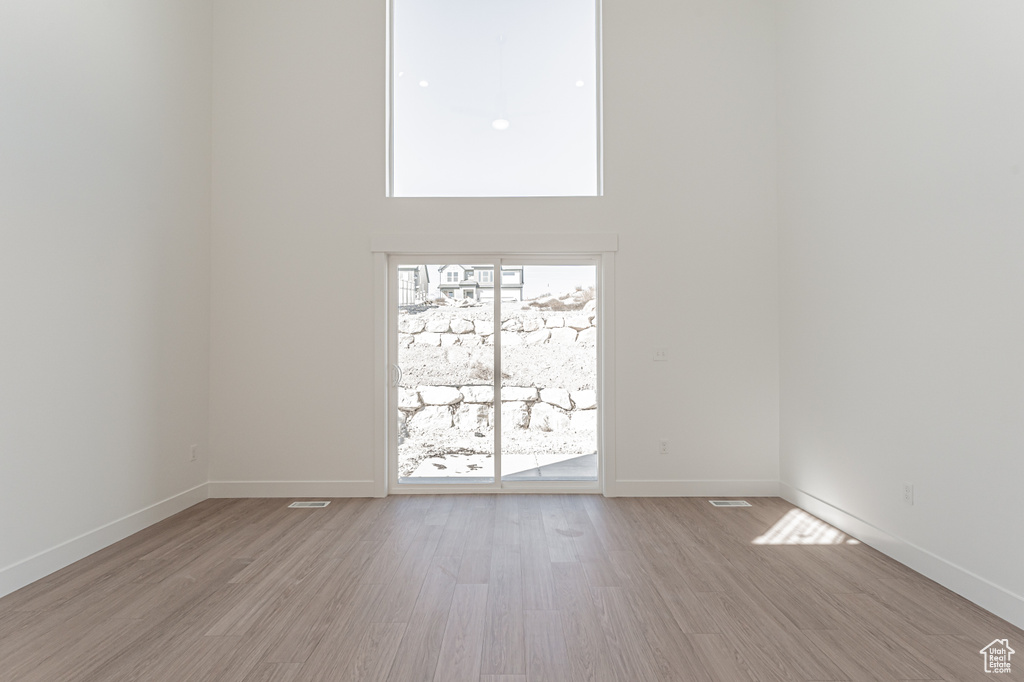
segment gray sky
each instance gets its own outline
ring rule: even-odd
[[[394,192],[396,196],[507,196],[592,195],[596,193],[597,164],[595,6],[593,0],[394,0]],[[507,121],[507,129],[495,130],[495,121]]]
[[[596,266],[590,265],[581,266],[525,266],[524,273],[524,299],[532,299],[544,293],[548,293],[558,296],[573,291],[578,286],[586,287],[595,286],[596,278]]]

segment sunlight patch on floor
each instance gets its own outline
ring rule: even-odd
[[[857,540],[835,528],[799,509],[792,509],[784,515],[781,519],[762,535],[753,540],[752,544],[761,545],[819,545],[860,544]]]

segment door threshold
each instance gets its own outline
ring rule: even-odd
[[[472,484],[494,484],[494,477],[459,477],[400,477],[398,481],[399,485],[453,485]]]
[[[511,483],[500,488],[479,486],[439,485],[406,485],[388,490],[388,495],[446,495],[477,494],[496,495],[511,494],[515,495],[564,494],[581,494],[602,495],[602,490],[591,481],[587,481],[585,486],[574,486],[572,482],[566,482],[566,486],[549,483],[539,485],[527,482]]]

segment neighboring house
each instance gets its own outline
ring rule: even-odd
[[[399,305],[410,305],[423,302],[427,299],[429,280],[429,275],[426,265],[398,265],[398,287]]]
[[[448,298],[484,300],[493,300],[495,287],[493,266],[449,264],[440,266],[438,290]],[[523,266],[501,266],[500,296],[502,301],[523,301]]]

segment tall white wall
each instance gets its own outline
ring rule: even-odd
[[[617,477],[622,493],[686,493],[717,480],[738,489],[781,479],[787,495],[870,536],[896,555],[1014,622],[1024,622],[1024,545],[1015,541],[1013,520],[1024,515],[1024,267],[1024,49],[1018,35],[1024,12],[1017,0],[776,0],[641,0],[604,6],[605,190],[602,199],[384,199],[384,6],[323,0],[110,0],[104,3],[14,0],[0,7],[0,595],[201,497],[207,479],[270,495],[300,481],[365,491],[375,469],[371,397],[375,380],[370,238],[386,232],[617,233]],[[902,483],[915,484],[915,505],[902,503]],[[669,363],[650,361],[655,346],[669,348]],[[200,462],[186,462],[191,443],[200,444]],[[670,456],[655,454],[661,437],[670,439]]]
[[[196,494],[180,495],[206,482],[208,404],[210,121],[210,24],[208,3],[201,0],[110,0],[103,2],[13,0],[0,3],[0,595],[196,500]],[[200,462],[190,465],[186,460],[190,444],[200,444]]]
[[[1024,89],[1024,4],[1010,0],[861,0],[846,2],[787,0],[780,4],[779,24],[781,327],[781,481],[867,523],[897,555],[1007,618],[1024,623],[1024,551],[1018,519],[1024,518]],[[915,505],[902,502],[902,483],[915,484]]]
[[[212,481],[343,481],[335,490],[365,490],[375,471],[372,393],[381,373],[371,365],[374,352],[371,235],[387,232],[616,232],[621,236],[617,265],[618,477],[625,491],[680,492],[688,481],[777,481],[778,386],[774,51],[772,6],[759,0],[642,1],[604,4],[605,196],[601,198],[490,199],[385,199],[385,4],[341,3],[334,0],[214,0],[214,173],[211,392]],[[669,348],[669,363],[652,363],[653,345]],[[669,438],[672,455],[656,454],[660,438]],[[274,488],[235,488],[266,493]]]

